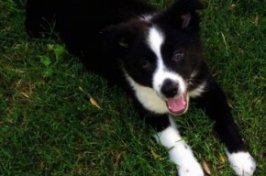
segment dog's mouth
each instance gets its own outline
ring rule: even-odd
[[[186,91],[185,93],[178,97],[174,98],[170,98],[166,100],[166,104],[169,111],[174,115],[180,115],[185,113],[187,109],[188,105],[188,95]]]

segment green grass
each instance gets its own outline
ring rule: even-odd
[[[108,88],[106,81],[88,72],[78,63],[76,58],[67,53],[62,47],[62,43],[51,40],[32,40],[27,37],[23,25],[24,17],[23,0],[1,0],[0,5],[0,176],[73,175],[103,176],[110,175],[123,176],[127,175],[134,176],[151,175],[156,176],[175,175],[175,166],[170,163],[167,158],[167,152],[151,138],[152,130],[147,130],[138,118],[136,113],[130,102],[119,88]],[[213,73],[226,92],[236,121],[240,128],[241,133],[258,163],[256,176],[265,176],[266,170],[266,93],[266,62],[265,57],[266,37],[265,1],[261,0],[228,0],[220,1],[210,0],[207,8],[202,14],[202,33],[206,58]],[[213,176],[232,176],[233,172],[230,168],[223,149],[211,127],[212,125],[202,112],[192,106],[187,114],[176,121],[183,127],[184,137],[192,147],[199,161],[207,161]],[[90,104],[88,99],[80,87],[96,99],[102,108],[100,110]],[[162,1],[156,1],[161,5]]]

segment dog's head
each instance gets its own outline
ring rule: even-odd
[[[135,91],[136,97],[145,108],[155,113],[171,113],[177,115],[184,113],[188,108],[190,84],[189,82],[196,73],[202,61],[202,56],[199,35],[199,20],[196,10],[201,8],[201,4],[196,0],[180,0],[175,2],[172,6],[164,11],[141,18],[129,21],[129,22],[109,27],[107,30],[108,38],[111,42],[113,52],[117,54],[117,56],[120,60],[122,67],[127,79]]]

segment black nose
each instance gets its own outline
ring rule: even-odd
[[[171,98],[177,95],[178,91],[178,83],[175,82],[169,79],[166,79],[163,83],[163,85],[161,89],[161,91],[165,97],[170,98]]]

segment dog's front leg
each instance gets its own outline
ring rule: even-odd
[[[214,120],[214,127],[222,141],[225,145],[227,150],[227,154],[230,163],[235,172],[239,176],[252,176],[254,171],[255,171],[256,165],[255,161],[246,148],[237,128],[237,126],[234,121],[231,114],[230,109],[227,103],[226,98],[223,92],[216,82],[212,79],[213,80],[209,80],[205,89],[206,91],[199,97],[195,100],[199,103],[198,104],[206,113],[210,118]]]
[[[168,151],[170,160],[176,164],[177,166],[179,176],[203,176],[204,174],[200,164],[198,162],[193,153],[191,149],[187,144],[181,137],[178,131],[174,122],[171,118],[172,117],[166,118],[168,117],[157,117],[158,123],[155,122],[157,121],[153,121],[153,125],[155,125],[162,124],[162,122],[167,120],[169,122],[163,124],[170,124],[165,128],[161,130],[156,134],[153,136],[156,138],[157,142],[164,146]]]

